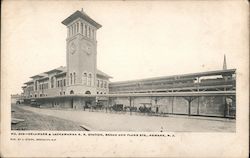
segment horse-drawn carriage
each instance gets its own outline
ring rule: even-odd
[[[152,104],[150,103],[140,103],[143,105],[139,107],[139,111],[143,113],[152,113],[153,112],[151,108]]]
[[[84,110],[87,109],[101,110],[104,108],[104,104],[101,102],[95,102],[95,104],[91,105],[92,104],[87,102],[84,106]]]
[[[136,112],[137,111],[137,107],[125,106],[124,109],[126,111],[132,112]]]
[[[114,104],[111,108],[111,110],[116,111],[123,111],[123,104]]]

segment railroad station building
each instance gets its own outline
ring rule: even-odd
[[[83,11],[77,11],[61,22],[67,28],[66,47],[66,66],[62,66],[54,69],[31,76],[31,80],[24,83],[22,97],[25,103],[34,100],[38,101],[43,107],[54,108],[67,108],[82,109],[86,104],[91,105],[101,101],[106,107],[115,104],[122,104],[126,107],[130,107],[151,106],[155,113],[160,113],[198,115],[203,115],[229,117],[235,117],[235,113],[236,101],[235,97],[236,85],[235,69],[226,69],[226,62],[224,56],[224,62],[223,69],[199,73],[195,73],[142,79],[138,80],[117,82],[110,82],[111,76],[97,69],[97,43],[96,38],[97,32],[102,26],[90,17]]]

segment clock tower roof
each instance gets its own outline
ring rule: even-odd
[[[63,19],[62,24],[66,25],[66,26],[70,23],[76,19],[80,17],[81,18],[85,20],[94,26],[98,29],[102,27],[102,26],[95,21],[91,18],[85,13],[82,11],[77,10],[76,12],[75,12],[64,20]]]

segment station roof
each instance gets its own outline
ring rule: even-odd
[[[100,70],[97,69],[97,75],[98,75],[108,78],[113,78]]]
[[[67,72],[66,73],[67,67],[65,66],[60,66],[60,67],[47,71],[43,73],[41,73],[37,75],[35,75],[29,78],[40,78],[37,80],[43,80],[48,79],[48,74],[54,73],[58,73],[54,76],[58,77],[66,74]],[[112,78],[112,77],[98,69],[97,70],[97,75],[102,76],[108,78]],[[28,82],[32,82],[34,81],[30,81]],[[27,81],[25,84],[28,83]]]
[[[35,82],[32,80],[29,81],[24,83],[25,84],[30,84]]]
[[[37,80],[39,81],[48,80],[50,78],[47,76],[39,79]]]
[[[49,74],[56,72],[59,72],[66,71],[66,67],[64,66],[60,66],[60,67],[50,70],[44,73]]]
[[[40,73],[40,74],[29,77],[32,78],[39,78],[47,76],[48,75],[44,73]]]
[[[64,72],[61,72],[55,75],[55,77],[58,77],[66,75],[66,71],[62,71]]]
[[[226,75],[231,75],[235,73],[236,69],[229,69],[225,70],[220,70],[210,71],[194,73],[184,74],[178,75],[166,76],[150,78],[134,80],[125,81],[111,82],[110,85],[111,86],[118,84],[122,84],[120,85],[127,84],[137,82],[151,82],[161,80],[175,80],[186,78],[193,78],[207,76]]]
[[[98,29],[102,27],[102,26],[91,18],[85,13],[82,11],[77,10],[76,12],[75,12],[67,18],[66,19],[62,21],[62,24],[66,25],[66,26],[70,23],[76,19],[80,17],[81,18],[85,20],[94,26]]]

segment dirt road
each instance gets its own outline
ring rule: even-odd
[[[178,116],[161,117],[153,116],[133,115],[129,115],[129,113],[124,114],[97,112],[84,111],[65,109],[55,110],[57,109],[43,109],[26,106],[19,106],[23,109],[45,116],[50,116],[59,118],[71,121],[78,125],[82,125],[87,127],[91,130],[98,131],[131,131],[146,132],[153,131],[151,132],[167,131],[174,132],[172,131],[185,132],[235,132],[235,120],[219,119],[198,117]]]

